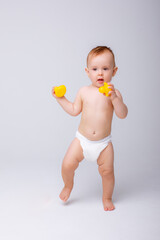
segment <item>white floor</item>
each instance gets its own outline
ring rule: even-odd
[[[65,204],[61,203],[58,196],[63,185],[61,179],[60,172],[53,171],[53,168],[36,168],[36,166],[32,166],[32,169],[26,166],[17,165],[7,169],[2,169],[0,180],[0,240],[32,240],[75,239],[88,239],[95,240],[99,239],[120,240],[160,240],[160,205],[159,207],[160,197],[159,186],[157,181],[158,173],[151,176],[151,180],[147,182],[145,178],[140,175],[136,177],[136,181],[131,177],[123,178],[117,174],[114,195],[115,210],[111,212],[104,212],[101,200],[101,180],[98,174],[95,170],[95,166],[85,163],[78,168],[75,178],[75,186],[69,201]],[[89,179],[87,171],[90,171]]]

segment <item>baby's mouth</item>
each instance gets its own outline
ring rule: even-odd
[[[105,81],[103,79],[99,79],[97,80],[99,83],[103,83]]]

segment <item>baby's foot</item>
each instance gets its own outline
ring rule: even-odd
[[[66,202],[68,199],[72,190],[72,187],[67,187],[65,185],[59,196],[62,201]]]
[[[106,211],[110,211],[115,209],[115,207],[111,199],[103,198],[103,202],[104,210]]]

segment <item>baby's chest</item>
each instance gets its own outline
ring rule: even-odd
[[[103,95],[101,96],[90,97],[88,96],[86,97],[83,102],[83,106],[85,109],[89,109],[95,111],[95,113],[98,111],[105,111],[112,107],[112,105],[111,100],[107,97]]]

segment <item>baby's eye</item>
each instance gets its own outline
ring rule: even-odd
[[[108,70],[108,68],[104,68],[104,70]]]
[[[97,69],[98,68],[93,68],[93,71],[96,71]]]

